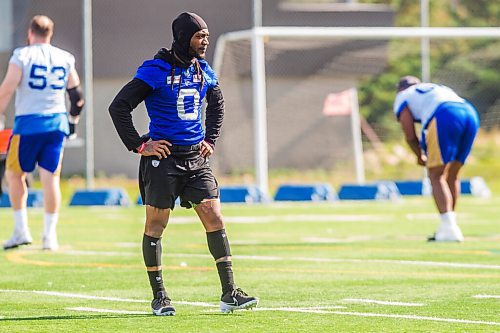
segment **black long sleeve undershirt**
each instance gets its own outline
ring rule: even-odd
[[[143,139],[138,133],[133,124],[131,112],[151,93],[153,92],[153,88],[143,81],[135,78],[126,84],[115,97],[108,109],[115,127],[123,143],[124,143],[128,150],[132,151],[141,145],[143,141]]]
[[[205,141],[214,146],[220,134],[224,116],[224,99],[219,85],[218,84],[213,88],[208,90],[206,97],[207,102],[205,122],[205,128],[206,132],[205,137]]]
[[[153,88],[143,81],[135,78],[125,85],[120,91],[109,106],[109,111],[115,127],[122,141],[128,150],[132,151],[141,145],[143,139],[134,127],[131,113],[147,96],[153,92]],[[206,96],[207,104],[206,111],[205,126],[206,130],[205,141],[214,146],[220,134],[224,115],[224,100],[219,84],[208,90]]]

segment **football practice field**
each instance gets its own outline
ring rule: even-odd
[[[207,248],[204,230],[193,211],[176,208],[163,240],[164,280],[177,311],[176,317],[155,317],[150,314],[151,294],[141,252],[144,209],[140,206],[124,208],[81,208],[63,207],[58,228],[61,247],[57,252],[41,251],[42,209],[33,209],[29,214],[34,244],[20,249],[0,252],[0,332],[468,332],[500,332],[500,196],[489,199],[463,197],[459,203],[458,218],[466,239],[465,243],[426,243],[425,238],[437,228],[438,220],[431,198],[405,198],[398,202],[289,203],[266,205],[222,205],[232,248],[236,282],[245,291],[260,298],[259,306],[251,311],[245,310],[228,314],[219,313],[220,286],[215,266]],[[0,239],[9,238],[12,228],[12,211],[3,208],[0,212]]]

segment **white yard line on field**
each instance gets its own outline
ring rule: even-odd
[[[143,303],[148,303],[151,301],[143,300],[132,299],[122,298],[110,297],[87,295],[83,294],[67,293],[63,292],[36,290],[10,290],[0,289],[0,292],[7,293],[31,293],[68,298],[88,299],[95,300],[99,300],[120,302]]]
[[[66,308],[66,310],[76,311],[81,312],[91,312],[104,313],[125,314],[151,314],[151,312],[139,311],[120,310],[106,309],[97,308],[83,307],[75,307],[73,308]]]
[[[331,311],[332,314],[342,315],[346,315],[364,317],[379,317],[390,318],[403,319],[418,320],[429,321],[446,322],[453,323],[474,324],[489,325],[500,326],[500,322],[481,321],[473,320],[446,318],[432,317],[412,315],[389,314],[369,313],[352,312],[336,311]]]
[[[325,309],[304,308],[285,307],[269,308],[261,308],[257,307],[252,309],[252,310],[257,311],[269,311],[290,312],[308,313],[323,314],[328,314],[333,312]]]
[[[347,243],[358,242],[378,240],[382,239],[384,237],[375,237],[367,235],[356,235],[358,236],[353,236],[342,238],[336,238],[314,237],[305,237],[301,239],[304,242],[309,243],[324,244],[343,243]]]
[[[224,219],[226,223],[242,224],[248,224],[282,222],[290,223],[313,222],[368,222],[366,221],[375,222],[385,222],[393,218],[389,215],[379,215],[375,216],[367,214],[362,215],[350,214],[343,215],[339,214],[309,215],[304,214],[302,215],[276,215],[254,216],[225,216]],[[168,223],[181,224],[196,224],[200,223],[198,217],[171,217]]]
[[[331,258],[307,257],[292,257],[270,256],[260,256],[234,255],[233,258],[244,260],[267,261],[284,261],[286,260],[308,262],[337,262],[360,263],[379,263],[422,266],[457,268],[484,269],[500,270],[500,265],[494,265],[470,263],[444,262],[430,261],[393,260],[389,259],[354,259]],[[62,251],[58,252],[71,255],[82,255],[87,254],[113,256],[117,255],[130,256],[134,256],[139,254],[128,252],[110,252],[88,251],[74,251]],[[207,254],[194,254],[168,253],[167,256],[174,257],[212,258]]]
[[[500,269],[500,265],[494,265],[470,263],[444,262],[430,261],[395,260],[387,259],[360,259],[352,258],[354,259],[331,258],[309,257],[291,257],[269,256],[247,255],[234,255],[233,257],[237,259],[261,261],[282,261],[289,260],[293,261],[316,262],[339,262],[362,263],[376,263],[399,264],[404,265],[427,266],[438,267],[461,268],[484,269],[491,269],[495,270]],[[211,258],[211,255],[197,254],[182,254],[170,253],[166,256],[179,257]]]
[[[361,303],[374,304],[380,305],[399,306],[407,306],[414,307],[423,306],[426,304],[420,303],[412,303],[404,302],[390,301],[386,301],[367,299],[346,298],[346,299],[341,300],[345,302],[357,303]]]
[[[94,300],[113,301],[118,302],[141,303],[150,303],[150,300],[144,300],[121,298],[111,297],[97,296],[81,294],[70,293],[51,291],[29,290],[18,290],[0,289],[0,293],[30,293],[61,297],[67,298],[88,299]],[[179,304],[195,306],[200,307],[217,307],[219,306],[211,303],[201,302],[175,301],[174,304]]]
[[[342,311],[335,311],[319,310],[304,308],[260,308],[259,307],[252,309],[255,311],[276,311],[299,312],[303,313],[324,314],[345,315],[349,316],[368,317],[378,317],[400,319],[420,320],[425,321],[447,322],[452,323],[467,324],[490,325],[496,326],[500,326],[500,322],[495,322],[483,321],[460,319],[448,318],[432,317],[412,315],[389,314],[371,313],[354,312]],[[206,311],[216,312],[212,310],[208,310]]]
[[[300,307],[300,309],[313,310],[318,310],[335,309],[345,309],[348,307],[342,306],[313,306],[311,307]]]
[[[67,254],[67,255],[88,256],[137,256],[141,254],[138,252],[131,252],[109,251],[101,251],[81,250],[68,250],[64,251],[59,251],[59,253]]]
[[[387,263],[397,263],[407,265],[419,265],[426,266],[458,268],[486,269],[500,270],[500,265],[477,264],[473,263],[467,263],[445,262],[423,261],[416,261],[394,260],[380,260],[376,259],[370,261],[374,262]]]
[[[476,295],[472,296],[473,298],[484,299],[500,299],[500,295],[490,295],[478,294],[480,295]]]
[[[432,213],[428,212],[430,213],[409,213],[405,216],[407,220],[420,220],[433,221],[438,219],[436,218],[438,218],[436,213]]]
[[[330,313],[331,312],[327,310],[336,309],[346,309],[346,307],[342,306],[320,306],[316,307],[284,307],[268,308],[264,308],[260,307],[252,308],[252,310],[259,311],[277,311],[294,312],[315,313],[319,313],[321,314],[326,313]]]
[[[365,317],[379,317],[401,319],[432,321],[468,324],[493,325],[500,326],[500,322],[495,322],[471,320],[461,319],[447,318],[431,317],[411,315],[389,314],[369,313],[338,311],[330,311],[326,310],[321,307],[307,307],[303,308],[287,307],[279,307],[277,308],[255,308],[256,311],[280,311],[297,312],[321,314],[330,314],[354,316]],[[0,289],[0,292],[11,293],[31,293],[42,294],[52,296],[89,299],[141,303],[149,303],[149,300],[144,300],[124,299],[112,297],[107,297],[86,295],[70,293],[46,291],[10,290],[6,290]],[[68,308],[68,310],[77,311],[85,311],[134,314],[144,314],[147,312],[138,311],[118,310],[114,310],[90,308],[79,307],[77,308]],[[219,307],[211,303],[197,302],[186,302],[173,302],[176,303],[202,307]],[[215,310],[207,310],[210,311],[217,311]]]
[[[497,269],[500,269],[500,265],[472,264],[467,264],[455,262],[424,261],[404,260],[378,259],[350,259],[328,258],[319,258],[297,257],[283,257],[251,256],[237,256],[236,254],[235,258],[240,259],[265,260],[278,260],[276,261],[288,260],[314,262],[341,262],[364,263],[374,263],[397,264],[403,265],[426,266],[440,267],[463,268]]]
[[[489,265],[485,264],[463,263],[445,262],[425,261],[398,260],[382,259],[352,259],[330,258],[300,257],[290,257],[268,256],[241,256],[235,255],[234,258],[239,259],[245,259],[263,261],[283,261],[285,260],[311,262],[338,262],[361,263],[376,263],[399,264],[404,265],[427,266],[438,267],[461,268],[486,269],[500,269],[500,265]]]
[[[173,304],[180,304],[193,306],[200,307],[208,307],[219,308],[219,305],[214,304],[205,302],[197,302],[179,301],[172,301]]]
[[[141,243],[137,242],[121,242],[117,243],[114,243],[115,246],[123,248],[137,248],[141,246]]]

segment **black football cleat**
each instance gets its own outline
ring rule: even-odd
[[[159,316],[174,316],[175,314],[175,309],[171,304],[171,299],[167,296],[168,295],[164,292],[161,291],[157,293],[157,298],[153,299],[151,303],[152,311],[154,315]]]
[[[254,297],[247,295],[241,288],[237,288],[222,295],[220,305],[220,309],[222,313],[231,313],[235,310],[244,309],[250,309],[257,306],[259,301],[258,297]]]

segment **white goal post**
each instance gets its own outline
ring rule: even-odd
[[[361,39],[365,40],[378,39],[413,38],[419,39],[426,38],[500,38],[500,27],[469,27],[451,28],[429,27],[291,27],[267,27],[257,26],[252,29],[226,33],[220,36],[217,40],[213,63],[215,72],[220,74],[226,43],[246,40],[251,41],[252,84],[253,94],[253,121],[255,153],[255,168],[257,185],[265,197],[269,198],[268,189],[267,121],[265,69],[264,38],[289,39],[297,38],[332,39]],[[356,147],[355,156],[357,176],[358,181],[365,177],[359,173],[364,172],[359,166],[360,160],[362,163],[362,151]]]

